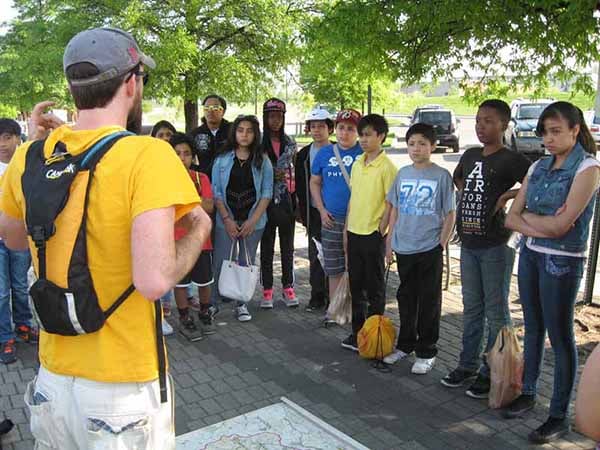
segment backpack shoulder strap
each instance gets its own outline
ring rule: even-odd
[[[340,154],[337,144],[334,144],[333,149],[334,154],[343,176],[346,182],[347,185],[351,190],[350,177],[343,161]]]
[[[112,147],[119,140],[124,137],[133,135],[133,133],[126,131],[119,131],[106,136],[94,144],[90,149],[86,150],[86,154],[81,162],[81,169],[85,170],[86,169],[93,171],[96,165],[102,158]]]

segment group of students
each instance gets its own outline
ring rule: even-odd
[[[485,357],[503,326],[511,326],[508,298],[516,249],[507,244],[513,232],[520,233],[519,288],[525,324],[523,393],[502,412],[506,418],[520,417],[534,407],[547,330],[556,355],[554,391],[548,420],[530,435],[531,442],[549,442],[569,431],[567,415],[577,369],[577,356],[573,328],[574,303],[582,275],[594,198],[600,179],[595,145],[579,109],[566,101],[549,105],[539,119],[537,130],[551,156],[534,163],[504,146],[503,136],[511,115],[507,103],[494,99],[481,102],[476,115],[476,135],[483,146],[466,149],[452,175],[429,159],[438,140],[433,126],[419,123],[410,127],[405,135],[411,164],[398,170],[382,149],[389,130],[386,120],[376,113],[363,116],[354,109],[342,109],[333,121],[325,110],[316,109],[306,117],[306,128],[314,141],[297,152],[295,144],[283,131],[285,103],[272,98],[263,105],[263,139],[255,116],[239,116],[230,126],[228,139],[220,146],[198,131],[194,138],[204,146],[199,149],[187,140],[186,166],[194,170],[192,151],[197,153],[198,170],[211,177],[216,211],[212,270],[217,280],[220,266],[239,240],[241,262],[253,263],[260,242],[263,291],[260,308],[273,308],[273,246],[276,229],[281,242],[283,299],[289,307],[298,304],[293,288],[293,238],[295,218],[307,228],[311,294],[306,310],[324,310],[347,270],[352,301],[352,330],[341,346],[358,352],[357,336],[367,317],[385,312],[385,268],[395,259],[400,280],[397,296],[401,326],[395,350],[383,360],[392,365],[414,353],[413,374],[427,374],[435,364],[441,317],[443,253],[455,228],[459,239],[463,311],[462,349],[457,367],[440,381],[448,388],[466,387],[467,396],[486,399],[490,389],[490,371]],[[200,314],[225,301],[214,288],[210,297],[201,295]],[[225,101],[214,95],[204,100],[205,112],[225,107]],[[239,303],[236,308],[239,321],[251,320],[246,304]],[[175,297],[181,314],[186,315],[185,294]],[[211,195],[210,188],[201,188],[201,196]],[[179,134],[174,134],[171,142],[177,145]],[[514,199],[507,215],[506,202]],[[211,130],[213,138],[224,129]],[[211,98],[219,104],[206,105]],[[334,131],[336,142],[329,140]]]
[[[219,277],[223,261],[233,256],[243,265],[253,264],[260,244],[263,297],[259,306],[264,309],[272,309],[274,305],[273,284],[273,264],[275,237],[279,233],[282,267],[282,300],[289,307],[299,306],[295,292],[293,264],[295,217],[296,210],[294,161],[296,154],[296,142],[284,133],[286,103],[276,98],[268,99],[263,106],[263,119],[264,129],[262,133],[258,119],[252,115],[239,115],[232,124],[225,120],[226,101],[218,95],[209,95],[202,102],[205,115],[201,126],[187,135],[176,131],[170,122],[160,121],[152,128],[151,135],[169,142],[185,165],[197,187],[205,211],[213,216],[215,226],[211,242],[205,243],[200,258],[188,277],[175,287],[174,295],[182,327],[197,340],[203,334],[214,333],[214,317],[219,310],[219,305],[233,300],[221,296],[217,286],[210,288]],[[245,303],[237,302],[234,308],[238,320],[244,322],[253,319]],[[170,315],[171,296],[167,294],[163,299],[163,311],[166,316]],[[196,325],[189,309],[198,310],[200,326]],[[173,331],[168,323],[163,321],[163,334],[169,334]],[[198,301],[194,295],[191,286],[198,286]],[[176,240],[184,235],[176,231]]]
[[[462,349],[457,367],[440,381],[446,388],[466,387],[468,397],[486,398],[490,389],[490,371],[485,357],[503,326],[511,325],[508,300],[515,250],[507,244],[513,232],[520,232],[518,282],[525,323],[523,393],[502,412],[506,418],[520,417],[534,407],[547,331],[555,354],[554,387],[548,420],[529,435],[532,442],[546,443],[569,432],[568,410],[577,371],[577,356],[573,328],[574,305],[582,274],[595,195],[600,181],[599,163],[593,156],[597,150],[579,108],[567,102],[554,102],[543,111],[536,129],[550,155],[534,163],[503,145],[503,135],[511,115],[508,105],[500,100],[486,100],[477,108],[476,133],[482,146],[465,150],[453,175],[430,160],[438,142],[433,126],[415,123],[405,134],[411,164],[398,170],[382,148],[390,128],[382,116],[344,108],[333,121],[325,110],[315,109],[305,119],[312,143],[297,151],[295,142],[284,131],[286,104],[273,97],[263,104],[263,134],[256,116],[240,115],[231,124],[224,119],[226,100],[214,94],[203,100],[205,116],[201,127],[189,134],[178,133],[172,125],[162,120],[152,129],[152,136],[168,141],[185,166],[208,214],[214,215],[214,230],[192,271],[173,288],[182,328],[191,333],[214,333],[213,319],[221,304],[234,301],[221,296],[214,284],[224,260],[235,254],[242,264],[253,264],[260,244],[263,295],[259,302],[262,309],[273,309],[273,259],[275,236],[279,232],[282,264],[282,299],[288,307],[297,306],[293,269],[295,220],[307,228],[311,294],[306,310],[324,310],[336,290],[344,272],[348,271],[352,305],[352,330],[341,346],[357,352],[357,335],[368,316],[385,313],[385,269],[395,259],[400,280],[397,296],[401,326],[395,350],[383,359],[391,365],[414,354],[413,374],[428,374],[435,363],[441,316],[443,254],[455,227],[462,247],[460,260],[463,306]],[[14,361],[14,330],[22,339],[34,342],[36,334],[30,325],[31,315],[18,306],[27,302],[22,280],[11,271],[30,264],[5,251],[0,240],[3,282],[0,313],[1,363]],[[6,165],[7,142],[19,131],[3,119],[0,123],[0,161]],[[246,303],[234,303],[238,321],[252,320]],[[175,240],[183,237],[187,230],[175,228]],[[162,305],[166,316],[170,301],[167,297]],[[189,288],[198,287],[198,301]],[[198,310],[198,325],[190,310]],[[504,206],[513,198],[508,215]],[[8,299],[13,296],[12,319]],[[329,140],[335,131],[336,143]],[[11,284],[13,293],[4,292]]]
[[[508,300],[515,250],[507,244],[514,231],[520,234],[518,282],[525,323],[523,393],[502,411],[505,418],[521,417],[535,406],[546,332],[555,353],[554,388],[548,419],[528,436],[532,443],[547,443],[569,433],[568,410],[577,371],[577,352],[573,329],[574,307],[583,269],[595,196],[600,182],[600,163],[595,159],[596,147],[580,109],[567,102],[554,102],[541,115],[536,129],[550,155],[532,164],[527,158],[504,147],[503,136],[511,116],[507,103],[494,99],[481,102],[476,115],[476,134],[482,146],[465,150],[452,176],[429,159],[438,142],[433,127],[415,123],[405,134],[411,163],[397,172],[381,147],[389,128],[381,116],[342,111],[336,120],[337,145],[325,147],[316,154],[311,168],[310,189],[315,207],[319,213],[325,272],[329,277],[330,295],[335,291],[341,272],[348,270],[352,300],[352,332],[341,345],[357,352],[357,334],[367,316],[385,312],[384,254],[390,264],[394,253],[401,282],[397,292],[400,320],[400,330],[395,350],[383,359],[391,365],[415,352],[412,374],[427,374],[435,362],[440,327],[442,255],[455,225],[461,244],[461,277],[463,304],[462,349],[457,367],[440,381],[448,388],[466,387],[467,396],[486,399],[490,390],[490,371],[485,357],[503,326],[511,326]],[[504,208],[510,199],[515,199],[507,215]],[[358,131],[360,148],[354,146]],[[459,193],[456,206],[454,185]]]

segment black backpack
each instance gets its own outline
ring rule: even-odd
[[[106,311],[101,310],[88,265],[86,224],[90,188],[96,166],[101,159],[117,141],[131,133],[123,131],[111,134],[101,139],[79,155],[74,156],[68,153],[62,141],[57,143],[53,153],[47,160],[44,156],[44,141],[37,141],[31,144],[27,152],[24,172],[22,178],[22,188],[25,199],[27,231],[37,250],[38,262],[38,279],[32,286],[30,290],[35,312],[43,330],[48,333],[66,336],[75,336],[98,331],[110,316],[135,290],[133,284],[129,285]],[[155,301],[155,307],[160,390],[162,403],[166,401],[165,358],[160,301]],[[53,257],[52,277],[56,283],[47,278],[47,251]]]

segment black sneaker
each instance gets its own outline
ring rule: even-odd
[[[214,318],[219,313],[219,309],[218,307],[214,305],[210,305],[209,307],[209,311],[211,315]]]
[[[325,303],[324,299],[320,298],[311,298],[308,304],[305,309],[308,312],[312,312],[321,310],[325,308]]]
[[[521,395],[511,402],[506,408],[502,410],[502,416],[507,419],[517,418],[522,416],[525,413],[533,409],[536,403],[534,395],[521,394]]]
[[[341,346],[344,348],[357,352],[359,351],[356,337],[352,334],[345,339],[341,342]]]
[[[9,364],[13,363],[17,361],[16,352],[16,344],[15,339],[9,339],[6,343],[1,344],[0,353],[0,363],[5,364]]]
[[[571,429],[568,419],[564,418],[559,418],[549,417],[545,423],[529,434],[528,439],[531,443],[538,444],[544,444],[555,441],[569,433]]]
[[[184,316],[180,316],[180,333],[186,337],[189,341],[194,342],[203,339],[203,335],[202,330],[199,330],[190,314]]]
[[[460,387],[464,385],[472,380],[477,376],[477,372],[465,370],[460,368],[457,368],[440,380],[441,384],[447,387],[454,388]]]
[[[488,398],[490,387],[490,378],[479,374],[476,379],[466,391],[466,395],[472,398],[479,399],[484,399]]]
[[[207,309],[199,313],[199,320],[202,325],[202,329],[203,333],[208,335],[210,334],[214,334],[216,331],[214,324],[214,320],[210,310],[210,308]]]

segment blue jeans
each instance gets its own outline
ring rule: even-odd
[[[161,304],[163,305],[170,306],[174,300],[174,294],[172,289],[171,289],[161,297]]]
[[[16,251],[8,249],[0,239],[0,343],[4,343],[9,340],[15,338],[14,328],[18,326],[25,325],[29,326],[32,318],[31,310],[29,305],[27,272],[31,264],[30,251]],[[11,311],[11,298],[12,300],[12,314]]]
[[[213,272],[216,286],[211,291],[211,304],[216,306],[218,302],[227,302],[232,300],[222,297],[218,291],[218,282],[223,261],[229,259],[232,245],[232,240],[224,228],[216,227],[215,234],[215,238],[213,248]],[[251,264],[255,264],[256,253],[263,234],[264,228],[256,230],[244,239],[248,254]],[[242,251],[239,257],[240,264],[247,264],[245,253]],[[234,258],[237,258],[237,251],[234,250]]]
[[[524,247],[520,255],[518,274],[519,291],[523,309],[525,326],[523,393],[535,396],[543,358],[546,329],[555,355],[553,394],[550,405],[550,416],[560,418],[566,417],[574,385],[578,361],[573,327],[575,299],[583,273],[584,258],[542,254]]]
[[[489,377],[489,369],[485,356],[480,360],[483,344],[485,326],[487,321],[488,332],[485,353],[489,351],[494,344],[498,333],[503,326],[510,324],[510,315],[508,305],[508,297],[510,289],[510,282],[515,253],[513,249],[504,244],[496,247],[477,249],[469,249],[462,246],[460,262],[463,303],[463,327],[462,350],[459,363],[460,368],[471,371],[478,371],[484,376]]]

